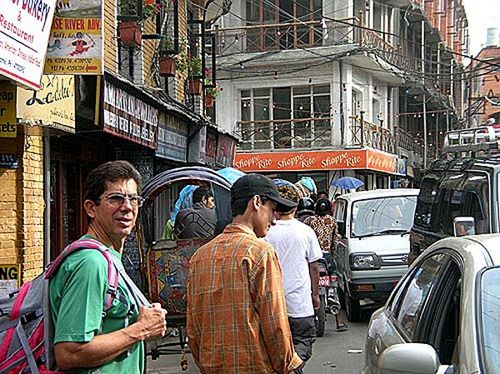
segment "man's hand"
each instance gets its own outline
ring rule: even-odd
[[[313,306],[315,310],[318,310],[320,307],[320,299],[319,295],[314,295],[313,293],[312,298]]]
[[[140,307],[138,316],[137,323],[141,325],[144,340],[152,340],[163,337],[166,331],[166,319],[165,321],[166,310],[162,309],[160,303],[153,303],[151,307]]]

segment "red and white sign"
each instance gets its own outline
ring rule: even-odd
[[[0,9],[0,74],[5,76],[31,89],[39,90],[45,61],[46,52],[57,0],[3,0]]]

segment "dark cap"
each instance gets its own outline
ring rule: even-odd
[[[278,204],[277,209],[279,211],[289,211],[297,206],[295,202],[282,198],[277,188],[270,178],[267,177],[260,174],[248,174],[241,177],[232,185],[231,192],[231,200],[234,201],[245,198],[250,198],[257,195],[270,199]]]

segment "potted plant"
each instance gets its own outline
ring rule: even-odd
[[[214,103],[215,98],[218,97],[223,90],[220,86],[216,83],[215,87],[206,87],[205,90],[205,106],[208,107],[212,107]],[[205,80],[205,84],[206,86],[211,83],[209,82],[211,81]]]
[[[172,55],[174,52],[174,44],[171,38],[167,37],[163,37],[160,41],[159,50],[159,71],[160,75],[165,76],[175,76],[176,68],[176,58]]]
[[[197,95],[201,95],[203,90],[202,79],[201,81],[202,73],[202,61],[200,57],[191,57],[188,61],[187,65],[189,78],[188,81],[188,91],[192,94]]]
[[[142,39],[142,35],[141,26],[139,22],[135,20],[121,20],[118,25],[119,34],[119,38],[122,46],[129,47],[136,47],[141,45]]]

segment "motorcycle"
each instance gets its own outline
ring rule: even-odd
[[[319,288],[320,306],[315,315],[316,333],[317,337],[321,337],[324,335],[326,319],[326,312],[335,315],[339,313],[341,308],[337,291],[338,285],[338,278],[335,272],[336,267],[335,262],[331,257],[330,252],[323,252],[323,258],[318,260],[319,280]]]

